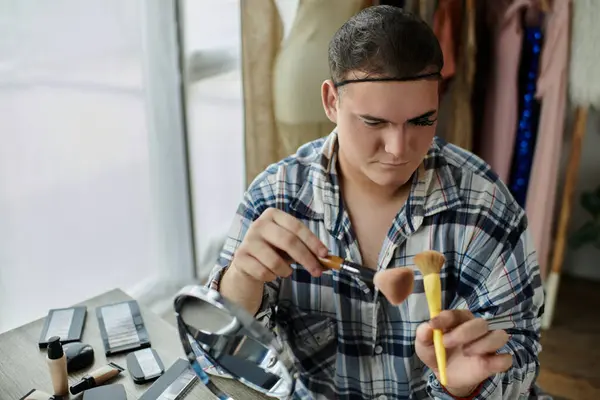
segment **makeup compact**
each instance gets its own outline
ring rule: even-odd
[[[94,361],[94,351],[92,347],[88,344],[77,342],[73,342],[75,343],[70,343],[63,346],[63,349],[66,356],[67,370],[68,372],[72,372],[77,371],[92,365]]]
[[[178,359],[162,376],[155,381],[152,385],[140,398],[140,400],[161,400],[165,399],[176,400],[182,399],[189,391],[198,380],[198,378],[192,370],[188,361],[184,359]]]
[[[58,336],[62,344],[79,341],[81,340],[87,312],[87,308],[83,306],[79,307],[75,307],[59,309],[51,309],[48,313],[38,342],[39,348],[46,348],[51,337]]]
[[[148,333],[145,327],[137,301],[133,300],[103,306],[96,309],[96,314],[98,321],[99,327],[105,350],[106,357],[119,353],[131,351],[149,347],[151,346]]]
[[[146,383],[155,380],[164,373],[164,366],[157,352],[151,348],[141,349],[127,355],[126,361],[127,365],[127,369],[132,377],[133,381],[138,384]]]
[[[112,384],[108,385],[86,390],[83,395],[83,400],[127,400],[126,392],[122,384]]]

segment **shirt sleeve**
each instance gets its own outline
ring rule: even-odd
[[[252,222],[256,220],[267,207],[263,205],[252,196],[250,192],[246,192],[243,199],[238,208],[222,250],[216,263],[211,272],[206,286],[218,291],[221,278],[233,259],[235,252],[242,242]],[[271,322],[272,310],[277,300],[279,289],[279,280],[264,284],[264,289],[262,302],[255,317],[266,326],[271,327]]]
[[[450,308],[467,308],[477,317],[485,318],[493,330],[503,329],[510,335],[509,342],[497,352],[513,355],[513,366],[507,372],[491,377],[483,383],[474,399],[515,399],[528,398],[539,372],[540,330],[544,298],[543,290],[539,267],[527,226],[526,216],[523,212],[510,223],[506,223],[505,233],[503,239],[493,243],[492,237],[497,235],[498,226],[495,235],[483,235],[482,239],[474,241],[472,248],[467,251],[460,269],[460,277],[457,291],[465,295]],[[437,399],[454,399],[440,385],[432,372],[428,382],[428,392],[431,397]],[[488,260],[496,260],[491,267]]]

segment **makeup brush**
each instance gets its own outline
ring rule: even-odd
[[[441,287],[440,272],[445,260],[444,255],[436,251],[425,251],[418,254],[414,257],[414,261],[423,276],[424,287],[430,314],[430,318],[436,317],[441,311],[442,304],[441,297]],[[435,328],[433,339],[436,357],[440,378],[440,383],[445,387],[447,383],[446,368],[446,351],[443,345],[443,335],[441,330]]]
[[[408,298],[408,296],[413,292],[414,274],[412,268],[397,267],[399,268],[389,268],[376,273],[373,281],[375,285],[392,305],[398,305]]]
[[[344,271],[350,274],[357,276],[361,279],[366,283],[372,283],[376,272],[375,270],[368,268],[344,259],[340,257],[332,255],[327,255],[329,256],[323,258],[319,257],[318,259],[323,266],[329,269],[333,269],[339,271]]]

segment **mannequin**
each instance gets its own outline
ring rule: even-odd
[[[269,165],[295,152],[300,145],[331,133],[335,126],[326,117],[321,104],[320,87],[323,81],[330,78],[328,66],[328,44],[335,31],[348,19],[363,8],[372,5],[372,0],[241,0],[241,6],[243,91],[245,112],[245,133],[246,183],[248,184]]]
[[[291,20],[284,18],[286,14],[283,8],[291,5],[290,1],[278,0],[276,4],[283,23],[284,32],[288,33],[284,37],[273,66],[273,105],[280,146],[280,157],[282,158],[294,153],[301,145],[329,134],[336,127],[325,115],[321,102],[320,88],[323,81],[330,78],[327,54],[330,39],[342,24],[368,4],[365,0],[298,0],[295,18]]]

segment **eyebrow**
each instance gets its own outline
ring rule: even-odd
[[[426,119],[434,115],[434,114],[438,111],[434,109],[429,111],[428,111],[425,113],[413,118],[410,119],[406,122],[410,122],[409,123],[421,120]]]
[[[434,115],[437,111],[436,109],[432,109],[420,115],[407,120],[409,123],[425,119],[430,117]],[[373,116],[366,114],[362,114],[364,115],[360,115],[359,114],[360,118],[371,121],[376,122],[385,123],[389,122],[388,120],[381,118]]]

